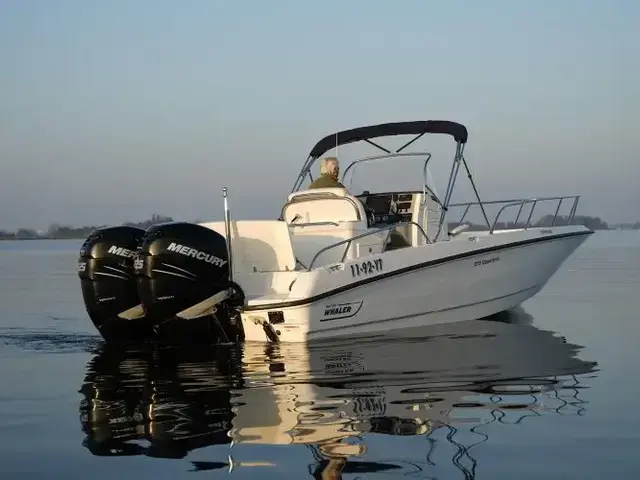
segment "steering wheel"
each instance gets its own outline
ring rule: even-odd
[[[369,227],[373,226],[376,222],[376,215],[373,209],[369,206],[363,203],[363,206],[366,214],[367,222],[367,226]]]

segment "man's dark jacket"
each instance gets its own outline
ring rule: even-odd
[[[319,188],[346,188],[342,183],[330,176],[326,175],[322,175],[315,180],[309,185],[308,189]]]

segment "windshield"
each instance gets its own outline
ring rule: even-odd
[[[431,154],[426,152],[387,155],[383,155],[363,158],[350,163],[342,172],[341,181],[352,194],[356,195],[366,190],[372,192],[423,190],[426,184],[427,189],[439,197],[435,182],[430,167]]]

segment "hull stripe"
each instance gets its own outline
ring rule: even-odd
[[[247,312],[261,310],[274,310],[292,307],[304,306],[335,295],[360,287],[364,285],[422,269],[470,257],[498,251],[524,247],[529,245],[543,243],[566,238],[590,235],[594,233],[591,229],[586,231],[574,232],[553,235],[514,242],[507,244],[497,245],[469,251],[419,263],[387,272],[344,285],[327,291],[311,297],[286,302],[263,304],[250,305],[243,308],[243,312]]]

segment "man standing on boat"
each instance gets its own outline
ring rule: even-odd
[[[347,188],[338,180],[339,176],[339,160],[335,157],[325,157],[322,161],[320,168],[321,175],[309,185],[308,189],[319,188]]]

